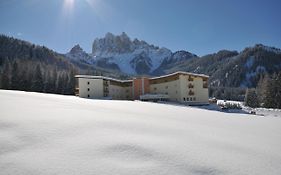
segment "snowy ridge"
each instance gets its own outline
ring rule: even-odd
[[[169,49],[165,48],[160,48],[150,45],[143,41],[140,41],[136,39],[133,41],[123,32],[120,36],[116,36],[110,33],[106,34],[105,38],[95,40],[93,46],[93,51],[92,55],[98,60],[99,59],[109,58],[110,62],[117,64],[122,71],[129,74],[134,74],[138,73],[136,70],[138,66],[139,61],[135,59],[143,59],[139,62],[144,62],[145,66],[149,67],[149,71],[146,73],[149,73],[158,68],[164,59],[170,57],[172,53]],[[142,58],[137,58],[140,56]]]

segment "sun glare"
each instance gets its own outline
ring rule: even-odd
[[[64,0],[64,9],[70,11],[73,9],[74,3],[75,0]]]

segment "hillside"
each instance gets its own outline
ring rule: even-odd
[[[108,175],[115,174],[142,174],[180,175],[193,174],[199,175],[210,174],[241,175],[245,174],[265,175],[279,175],[281,170],[280,136],[281,130],[281,121],[279,117],[262,117],[250,115],[224,113],[188,107],[133,101],[115,101],[82,99],[72,96],[52,95],[14,91],[8,91],[0,90],[0,108],[1,112],[0,119],[0,157],[1,175],[11,174],[15,175],[30,174],[53,174],[68,175],[81,174],[85,175],[100,174]]]
[[[12,89],[19,90],[43,92],[63,94],[74,94],[75,82],[74,78],[75,74],[105,75],[118,78],[126,76],[120,72],[118,72],[102,68],[83,62],[80,60],[69,60],[64,54],[60,54],[43,46],[36,45],[25,41],[2,35],[0,35],[0,88],[5,89]]]
[[[194,58],[174,64],[170,65],[166,65],[159,68],[156,72],[158,74],[168,73],[180,70],[185,71],[206,74],[210,76],[210,82],[211,86],[230,87],[256,87],[259,80],[262,75],[267,73],[271,75],[277,73],[281,71],[281,50],[276,48],[266,46],[258,44],[253,47],[246,48],[241,52],[234,51],[222,50],[216,53],[207,55],[199,58]]]

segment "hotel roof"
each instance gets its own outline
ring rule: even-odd
[[[132,80],[121,80],[113,78],[102,76],[98,76],[84,75],[76,75],[75,78],[79,78],[94,79],[102,79],[114,81],[121,82],[125,82],[123,83],[128,82],[132,82]]]
[[[148,78],[151,80],[160,79],[160,78],[164,78],[175,75],[179,74],[188,75],[196,76],[200,77],[209,78],[209,76],[208,75],[192,73],[188,72],[180,71],[179,71],[169,74],[161,76]],[[102,79],[114,81],[121,82],[131,82],[134,80],[121,80],[108,77],[100,76],[83,75],[76,75],[75,78],[79,78],[94,79]]]

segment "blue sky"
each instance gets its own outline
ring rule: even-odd
[[[0,33],[29,41],[36,44],[44,45],[52,49],[61,53],[65,53],[76,44],[80,44],[87,52],[91,52],[91,46],[94,39],[98,37],[102,37],[108,32],[115,34],[121,34],[124,30],[132,39],[137,38],[162,47],[167,47],[173,51],[180,50],[186,50],[199,55],[203,55],[216,52],[222,49],[236,50],[240,51],[245,47],[260,43],[281,48],[281,0],[228,0],[0,0]]]

